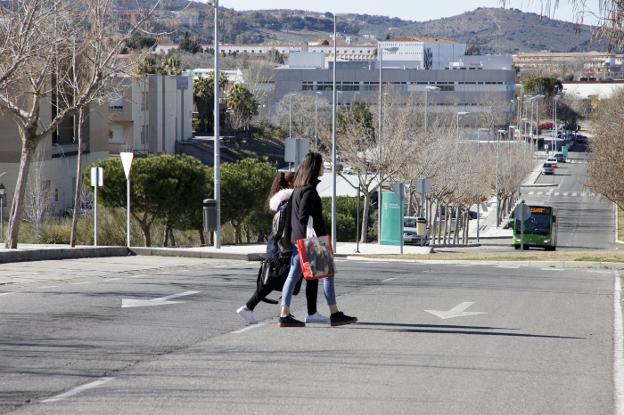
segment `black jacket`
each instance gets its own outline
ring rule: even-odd
[[[318,180],[304,187],[296,188],[293,193],[291,204],[291,240],[294,244],[297,240],[306,238],[306,230],[309,216],[313,217],[313,226],[317,236],[324,236],[328,234],[322,214],[322,206],[321,199],[316,189],[319,182]]]

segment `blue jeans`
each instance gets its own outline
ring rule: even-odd
[[[296,246],[294,246],[291,259],[290,271],[282,289],[282,306],[286,306],[290,307],[291,302],[294,289],[297,283],[303,276],[299,259],[298,251]],[[323,279],[324,294],[328,306],[336,305],[336,300],[334,284],[334,277],[331,277]]]

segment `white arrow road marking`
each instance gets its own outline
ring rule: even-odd
[[[171,299],[192,295],[200,292],[198,291],[187,291],[184,292],[167,296],[148,300],[142,299],[122,299],[122,308],[144,307],[166,305],[181,303],[180,301],[167,301]]]
[[[42,403],[48,403],[60,401],[75,395],[84,391],[90,389],[97,387],[110,381],[114,379],[114,377],[104,377],[100,379],[77,387],[70,390],[66,392],[44,400],[43,399]]]
[[[471,316],[475,315],[486,314],[485,312],[470,312],[464,311],[474,304],[474,302],[464,302],[447,311],[431,310],[423,310],[426,312],[434,315],[444,320],[452,318],[467,316]]]

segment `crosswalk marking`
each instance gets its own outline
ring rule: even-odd
[[[591,192],[570,192],[572,191],[564,192],[555,192],[551,190],[547,192],[540,191],[536,192],[537,191],[531,191],[526,194],[530,196],[563,197],[572,197],[579,198],[577,197],[588,198],[595,198],[600,196],[596,194]]]

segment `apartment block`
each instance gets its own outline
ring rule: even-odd
[[[192,122],[193,100],[192,78],[151,75],[140,79],[120,77],[115,80],[115,85],[104,102],[91,105],[82,128],[83,169],[95,161],[107,158],[122,151],[134,151],[138,156],[159,153],[175,154],[176,141],[183,141],[192,138]],[[42,193],[49,202],[51,213],[60,214],[73,204],[78,149],[77,142],[77,118],[69,118],[39,144],[30,172],[30,181],[27,193]],[[21,144],[15,122],[8,116],[0,113],[0,183],[7,189],[7,209],[12,202],[19,167]],[[52,119],[52,107],[49,102],[44,102],[41,107],[40,119],[43,126]],[[3,210],[5,221],[8,216],[8,209]]]

